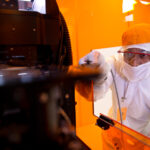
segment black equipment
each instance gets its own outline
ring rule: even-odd
[[[0,19],[2,22],[0,25],[0,69],[7,67],[32,67],[44,70],[51,70],[51,68],[60,68],[60,69],[64,66],[68,66],[72,64],[72,56],[70,40],[68,29],[64,18],[59,9],[55,0],[47,1],[46,2],[46,9],[47,14],[42,14],[32,11],[18,11],[18,3],[16,1],[16,10],[10,8],[4,9],[5,8],[0,9]],[[74,90],[74,86],[68,87],[62,85],[62,89],[64,94],[64,102],[62,102],[63,107],[71,118],[74,125],[75,125]],[[14,3],[14,0],[9,0],[9,3]],[[69,95],[69,100],[65,95]]]
[[[79,138],[75,136],[75,112],[74,89],[74,81],[67,84],[68,80],[62,80],[63,74],[67,73],[68,68],[72,63],[72,55],[69,34],[65,20],[59,9],[55,0],[46,0],[46,14],[41,14],[37,12],[29,11],[18,11],[18,3],[15,3],[13,8],[8,5],[9,7],[0,6],[0,18],[1,22],[0,27],[0,87],[1,91],[0,112],[0,146],[2,150],[6,149],[10,149],[14,150],[19,149],[32,149],[29,144],[33,144],[35,148],[40,148],[40,144],[47,144],[56,147],[55,149],[63,149],[70,150],[72,149],[66,146],[73,141],[79,145],[78,149],[89,149]],[[68,128],[71,124],[74,128],[73,132],[69,131],[69,135],[63,132],[55,132],[55,129],[60,130],[64,127]],[[8,0],[10,4],[17,2],[14,0]]]
[[[72,64],[72,58],[70,40],[68,31],[66,23],[55,1],[54,0],[50,1],[47,1],[47,14],[44,15],[36,12],[26,11],[18,11],[18,6],[16,10],[10,9],[0,9],[0,19],[2,22],[0,25],[0,63],[5,64],[16,66],[26,66],[49,65],[67,65],[67,66]],[[11,0],[9,1],[11,4]]]
[[[28,149],[30,150],[34,148],[47,149],[51,148],[61,150],[90,150],[90,148],[81,141],[75,134],[74,129],[70,129],[75,126],[73,126],[70,119],[67,114],[62,107],[60,103],[63,98],[63,92],[60,86],[68,81],[67,86],[72,85],[77,80],[85,80],[85,76],[89,77],[95,76],[94,74],[86,75],[87,73],[80,74],[75,72],[76,73],[67,73],[62,70],[61,71],[58,69],[46,71],[41,71],[40,69],[30,68],[17,68],[12,70],[10,69],[5,69],[0,71],[0,99],[1,97],[0,106],[0,146],[2,150],[10,149],[11,150],[24,149],[22,150]]]
[[[13,10],[11,9],[16,10],[18,9],[18,0],[0,0],[0,9],[10,9]]]

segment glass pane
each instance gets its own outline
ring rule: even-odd
[[[103,150],[131,150],[150,150],[150,138],[149,138],[130,128],[129,128],[126,126],[108,116],[101,113],[99,113],[99,117],[97,117],[97,120],[96,125],[100,127],[102,130],[101,134],[102,138],[102,146]],[[93,83],[85,80],[84,82],[79,81],[79,82],[76,83],[76,89],[80,95],[86,99],[88,102],[93,101],[93,96],[92,98],[93,92]],[[88,116],[84,116],[89,120],[89,116],[90,118],[89,114]],[[85,113],[86,113],[87,108],[84,109]],[[81,98],[80,96],[80,100],[82,100]],[[87,110],[90,111],[90,109]]]
[[[100,114],[103,114],[113,119],[113,120],[117,121],[131,129],[144,135],[148,137],[149,137],[150,133],[149,131],[150,127],[150,124],[148,119],[149,113],[149,105],[148,98],[143,96],[148,95],[148,92],[145,87],[145,86],[148,87],[148,80],[144,80],[144,86],[142,87],[141,87],[143,84],[138,85],[137,83],[134,83],[127,80],[123,77],[121,77],[119,73],[116,70],[117,66],[115,69],[111,65],[111,69],[107,75],[107,77],[105,81],[104,80],[101,84],[97,84],[95,83],[100,81],[95,81],[93,96],[94,96],[94,113],[98,118]],[[107,59],[113,55],[115,57],[119,57],[123,55],[116,52],[121,48],[119,47],[112,47],[110,48],[99,49],[95,50],[98,51],[102,54],[103,54],[106,60],[106,61],[111,62],[111,59]],[[120,62],[115,61],[117,62],[115,65]]]
[[[107,123],[104,125],[107,126],[107,129],[103,130],[102,134],[103,144],[103,149],[112,150],[112,149],[121,150],[149,150],[150,148],[150,139],[146,137],[141,134],[136,132],[131,129],[130,129],[125,126],[114,120],[110,121],[112,119],[108,118],[108,116],[106,121],[105,117],[102,117],[97,120],[99,120],[99,124],[103,124],[101,123],[103,122]],[[102,113],[101,115],[103,116]],[[109,119],[109,121],[107,120]]]
[[[120,115],[119,106],[117,101],[116,101],[112,99],[117,98],[116,92],[115,91],[115,95],[111,95],[114,94],[111,92],[116,90],[115,88],[115,84],[113,84],[108,90],[104,90],[108,88],[104,87],[98,87],[94,89],[94,96],[95,94],[94,103],[94,116],[95,114],[98,118],[100,113],[101,113],[112,118],[113,119],[118,120],[116,121],[121,121],[120,118],[121,118]],[[105,57],[105,59],[117,54],[117,51],[122,47],[113,47],[109,48],[106,48],[95,50],[98,51]],[[117,110],[117,111],[115,110],[116,108]]]

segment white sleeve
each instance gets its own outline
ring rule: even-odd
[[[93,86],[94,90],[93,92],[94,100],[97,100],[103,97],[107,91],[110,87],[112,83],[113,79],[111,73],[112,66],[113,62],[113,59],[106,60],[106,59],[102,53],[99,52],[101,51],[94,50],[92,51],[88,54],[80,59],[79,64],[80,65],[87,65],[91,64],[90,65],[94,64],[95,65],[98,67],[100,73],[98,77],[97,78],[93,80]],[[88,61],[89,63],[89,64],[87,63]]]
[[[111,72],[112,67],[113,63],[112,59],[109,59],[109,61],[108,59],[106,63],[106,60],[104,64],[103,62],[103,66],[100,67],[103,68],[103,72],[104,70],[103,74],[105,74],[105,76],[98,78],[95,80],[94,79],[93,85],[94,91],[93,96],[94,94],[94,99],[95,101],[103,97],[110,87],[112,85],[113,81],[112,75]]]
[[[97,80],[94,81],[94,86],[93,84],[94,92],[94,100],[97,100],[103,97],[108,90],[112,84],[112,80],[113,81],[111,72],[109,71],[106,77],[103,82],[104,83],[97,82]]]

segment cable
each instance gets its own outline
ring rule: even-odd
[[[120,104],[118,92],[115,79],[114,80],[114,76],[111,68],[111,72],[113,79],[114,84],[117,97],[117,98],[119,109],[120,116],[121,124],[123,124],[122,119],[121,107]]]

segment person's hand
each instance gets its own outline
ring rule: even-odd
[[[98,85],[103,83],[106,79],[106,77],[108,70],[108,65],[105,60],[104,57],[99,51],[94,50],[88,54],[80,59],[79,61],[79,65],[84,67],[89,67],[93,69],[93,68],[97,70],[99,74],[100,75],[96,77],[98,78],[93,79],[93,83]],[[88,100],[94,100],[91,97],[91,92],[93,87],[92,86],[91,87],[92,83],[91,81],[80,81],[76,84],[76,88],[78,92],[78,93]]]
[[[107,78],[107,76],[106,78],[108,72],[110,71],[110,67],[108,63],[106,62],[104,56],[99,52],[101,51],[94,50],[92,51],[88,54],[80,59],[79,61],[79,65],[88,67],[97,69],[98,73],[99,71],[99,75],[96,80],[95,78],[93,81],[98,83],[99,84],[103,83]]]
[[[100,67],[100,69],[105,62],[103,55],[99,52],[97,51],[93,51],[91,52],[85,56],[80,59],[79,61],[79,65],[85,66],[84,65],[92,67]]]

